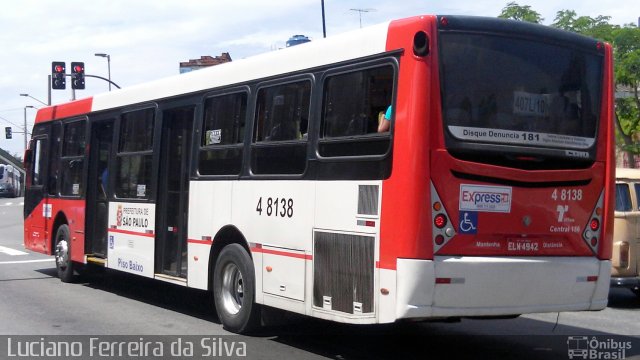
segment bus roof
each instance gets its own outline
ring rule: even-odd
[[[199,70],[96,95],[92,97],[40,109],[36,116],[36,123],[56,119],[156,100],[235,84],[316,67],[331,63],[335,63],[386,52],[387,32],[390,22],[380,24],[325,39],[316,40],[301,45],[267,53]]]

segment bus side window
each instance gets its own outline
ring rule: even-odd
[[[382,155],[388,152],[390,143],[388,127],[381,127],[382,131],[378,135],[379,121],[394,121],[392,107],[394,80],[394,68],[390,65],[384,65],[373,68],[330,75],[324,79],[324,90],[319,152],[322,157],[343,156]],[[390,119],[386,120],[380,114],[390,114]],[[371,135],[384,136],[374,140]],[[345,142],[358,143],[349,145]]]
[[[31,185],[35,186],[39,186],[43,185],[42,172],[44,165],[44,161],[45,157],[42,152],[43,152],[43,145],[45,141],[40,138],[33,143],[34,147],[31,153],[32,174]]]
[[[48,184],[47,188],[50,195],[54,196],[58,194],[59,166],[61,135],[62,127],[60,123],[55,123],[52,127],[51,148],[50,163],[49,167]]]
[[[120,128],[120,141],[118,146],[115,194],[117,198],[142,199],[148,199],[152,193],[151,184],[152,177],[153,141],[155,109],[150,108],[122,114]]]
[[[199,157],[199,174],[204,175],[239,175],[241,170],[243,154],[243,148],[247,102],[247,93],[236,93],[214,97],[206,99],[204,110],[203,135]]]
[[[83,176],[85,144],[85,135],[86,121],[77,121],[70,123],[64,124],[64,140],[64,144],[61,159],[61,174],[60,189],[61,195],[70,196],[80,196],[84,188],[84,180]]]
[[[255,136],[251,152],[251,169],[254,174],[280,174],[285,175],[304,174],[306,167],[306,161],[307,131],[311,99],[311,81],[305,80],[265,87],[258,89],[255,119]]]

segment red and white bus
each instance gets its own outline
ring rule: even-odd
[[[611,264],[614,187],[612,51],[608,44],[553,28],[498,19],[455,16],[423,16],[404,19],[214,67],[39,110],[26,159],[25,248],[54,255],[60,279],[71,282],[74,270],[88,263],[198,289],[213,291],[216,311],[227,330],[243,333],[256,323],[263,305],[340,322],[366,324],[441,318],[511,316],[526,313],[604,309],[607,303]],[[390,108],[391,130],[377,133],[379,115]]]

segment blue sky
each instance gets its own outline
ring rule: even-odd
[[[25,105],[42,106],[37,101],[18,95],[24,92],[47,102],[47,79],[52,61],[70,61],[84,61],[87,74],[107,77],[107,59],[94,56],[95,52],[111,54],[111,79],[122,87],[177,74],[179,62],[229,51],[233,59],[239,59],[283,47],[287,39],[294,34],[304,34],[314,39],[322,38],[321,0],[273,0],[269,1],[247,0],[104,0],[82,1],[21,0],[4,2],[0,18],[0,43],[3,47],[0,56],[0,127],[13,126],[14,132],[22,131]],[[362,15],[363,27],[393,19],[422,14],[457,14],[487,16],[497,16],[508,1],[450,0],[446,1],[392,0],[325,0],[327,35],[333,36],[359,27],[359,14],[349,9],[372,9]],[[529,5],[545,18],[544,24],[551,24],[558,10],[570,9],[587,16],[609,15],[616,24],[637,23],[640,12],[640,0],[571,0],[552,2],[545,0],[517,1],[521,5]],[[76,93],[81,98],[109,90],[107,83],[102,80],[87,78],[86,89]],[[0,139],[0,147],[12,153],[23,154],[23,136],[15,133],[13,140]],[[71,99],[70,91],[55,90],[52,97],[54,105]],[[32,123],[36,111],[27,108],[28,128]]]

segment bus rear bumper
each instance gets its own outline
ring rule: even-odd
[[[528,313],[591,310],[600,310],[606,308],[610,281],[611,262],[590,258],[546,257],[511,258],[507,257],[436,257],[434,261],[403,259],[397,260],[396,282],[397,286],[396,311],[396,319],[444,317],[504,316]]]

